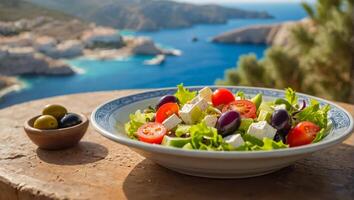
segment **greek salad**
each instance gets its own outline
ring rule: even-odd
[[[148,143],[162,145],[175,148],[194,150],[223,151],[246,151],[269,150],[301,146],[317,142],[323,139],[329,133],[332,126],[327,116],[330,109],[329,105],[322,106],[315,100],[311,100],[310,105],[306,105],[305,101],[299,101],[295,91],[290,88],[285,89],[285,97],[269,101],[264,101],[260,92],[251,99],[239,90],[235,95],[228,89],[220,88],[213,91],[208,86],[198,91],[191,91],[179,84],[175,94],[161,97],[157,104],[149,107],[142,111],[138,110],[129,116],[130,120],[125,125],[125,131],[130,138]]]

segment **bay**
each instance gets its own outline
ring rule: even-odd
[[[255,53],[260,59],[267,47],[266,45],[253,45],[217,44],[210,42],[210,38],[218,34],[235,28],[258,24],[267,24],[278,23],[291,20],[298,20],[306,16],[299,4],[289,3],[244,3],[242,4],[227,4],[226,6],[243,8],[250,10],[267,11],[276,18],[270,19],[256,19],[230,20],[227,24],[213,25],[199,25],[189,28],[182,29],[164,30],[153,32],[137,32],[125,31],[125,34],[131,34],[139,36],[146,36],[151,38],[161,46],[175,48],[180,50],[184,53],[178,57],[167,57],[166,62],[160,66],[149,66],[143,65],[144,60],[153,58],[149,56],[132,56],[124,59],[108,60],[102,61],[83,58],[75,59],[66,61],[85,72],[70,76],[32,76],[28,75],[19,77],[21,81],[25,82],[26,87],[19,91],[8,94],[0,101],[0,108],[23,102],[46,97],[83,92],[110,90],[144,88],[171,87],[181,83],[188,85],[210,85],[214,84],[215,80],[223,77],[225,69],[235,66],[240,55],[251,53]],[[198,37],[198,42],[192,42],[192,37]]]

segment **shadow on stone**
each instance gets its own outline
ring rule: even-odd
[[[231,197],[235,199],[308,199],[310,194],[317,194],[319,199],[346,199],[350,199],[351,195],[350,189],[347,185],[352,185],[351,180],[352,174],[354,167],[345,169],[343,165],[338,167],[338,163],[348,162],[345,166],[349,166],[354,152],[354,147],[346,144],[341,144],[335,148],[323,152],[319,152],[290,166],[270,174],[257,177],[240,179],[212,179],[196,177],[180,174],[162,167],[146,159],[141,162],[132,170],[123,183],[123,191],[128,199],[186,199],[230,199]]]
[[[74,165],[90,163],[96,162],[103,159],[107,156],[108,152],[107,148],[99,144],[91,142],[82,141],[74,147],[68,149],[56,151],[51,151],[43,150],[39,148],[36,151],[38,157],[43,161],[49,163],[60,165]]]

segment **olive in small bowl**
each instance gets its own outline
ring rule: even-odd
[[[86,132],[89,124],[89,121],[85,115],[81,114],[76,114],[80,119],[80,123],[69,127],[53,129],[43,129],[35,128],[34,125],[35,121],[39,118],[46,115],[42,115],[36,116],[32,118],[25,122],[24,127],[25,132],[32,142],[36,144],[39,148],[49,150],[56,150],[63,149],[71,147],[75,145],[79,142]],[[59,124],[60,127],[60,121]]]
[[[77,114],[73,113],[69,113],[65,115],[60,119],[59,124],[59,128],[66,128],[74,126],[81,123],[82,121],[81,117]]]
[[[59,120],[67,114],[68,112],[66,108],[64,106],[56,104],[48,104],[50,105],[46,105],[42,112],[43,115],[50,115],[54,117],[58,120]]]

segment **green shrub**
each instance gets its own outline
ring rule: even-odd
[[[316,95],[326,98],[340,101],[353,102],[354,91],[353,56],[354,49],[353,44],[353,10],[354,0],[318,0],[315,5],[315,9],[303,2],[303,7],[314,24],[315,29],[310,31],[308,28],[299,25],[292,29],[290,38],[291,42],[284,46],[273,46],[267,49],[265,53],[265,57],[261,60],[257,60],[255,55],[243,55],[235,68],[230,69],[225,71],[225,76],[223,80],[217,80],[216,84],[233,85],[240,85],[259,86],[280,88],[291,87],[299,91]]]

